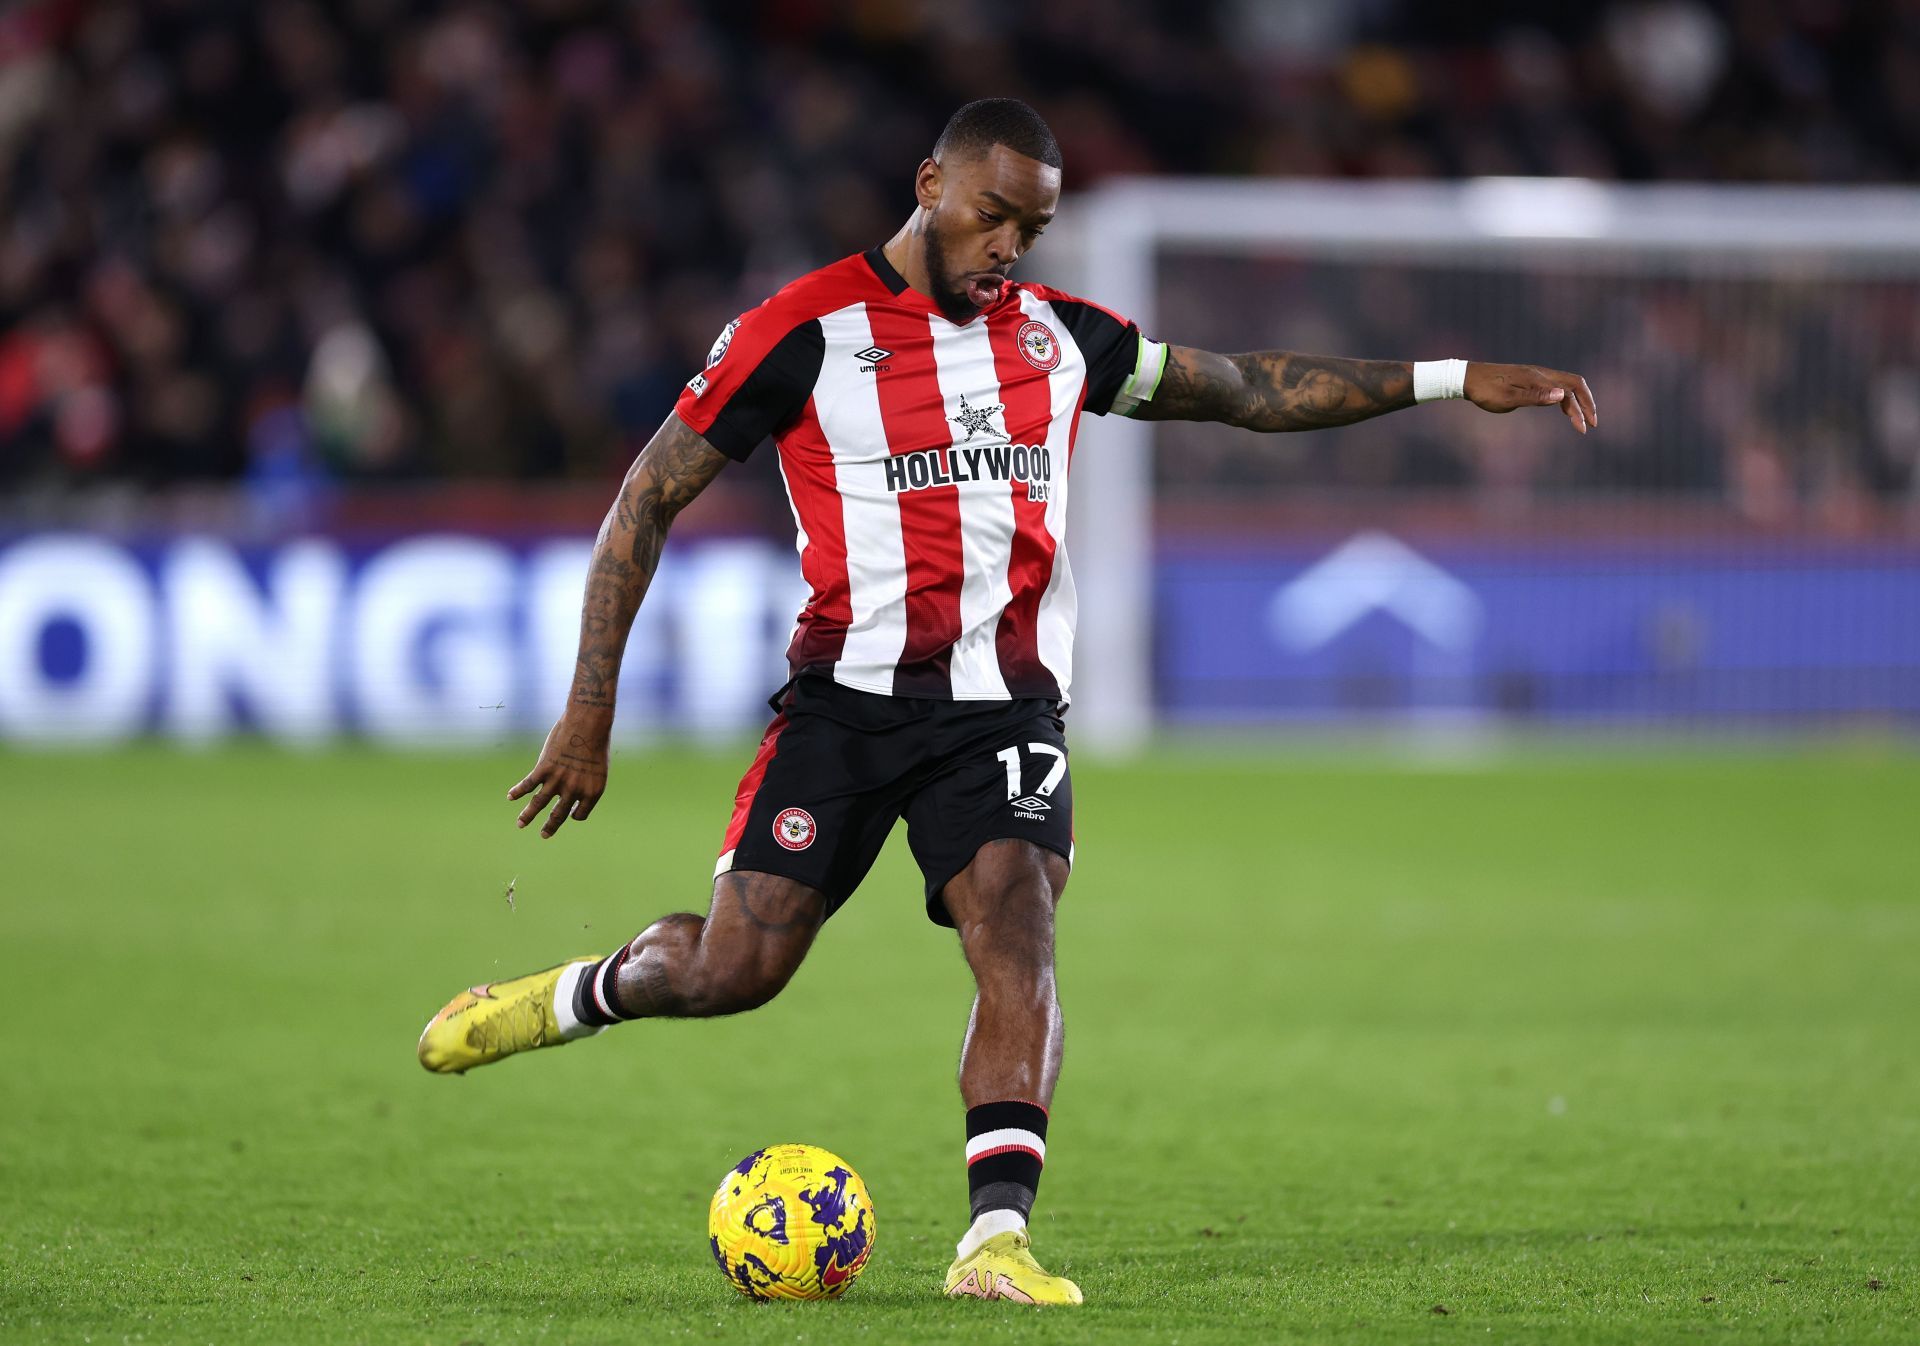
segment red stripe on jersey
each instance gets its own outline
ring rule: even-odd
[[[951,651],[960,634],[960,599],[965,566],[958,486],[951,484],[898,493],[906,572],[906,637],[894,678],[895,696],[951,697]],[[952,443],[936,369],[929,317],[871,303],[866,312],[875,344],[889,352],[889,370],[875,374],[881,417],[890,452],[895,455]]]
[[[737,788],[735,806],[728,825],[721,850],[722,855],[737,848],[744,833],[754,798],[763,781],[769,764],[775,755],[778,740],[789,719],[783,710],[775,718],[765,733],[754,758]]]
[[[999,617],[995,643],[1002,674],[1011,695],[1059,698],[1057,680],[1040,660],[1038,649],[1038,610],[1052,573],[1056,543],[1046,526],[1047,503],[1030,500],[1027,483],[1016,481],[1011,485],[1015,524],[1007,575],[1011,598]],[[1037,447],[1046,445],[1051,422],[1051,380],[1021,355],[1017,340],[1019,329],[1030,319],[1018,305],[1003,305],[986,317],[1008,435],[1013,443]],[[1064,476],[1067,452],[1056,465]]]
[[[831,448],[823,433],[812,397],[778,443],[780,462],[792,506],[807,540],[801,559],[802,572],[810,587],[810,598],[800,614],[788,653],[789,666],[794,670],[829,667],[840,658],[852,616],[845,522]]]
[[[1043,1162],[1043,1157],[1038,1150],[1028,1146],[1013,1144],[1007,1144],[986,1149],[967,1160],[969,1167],[985,1158],[1008,1153],[1023,1153]]]

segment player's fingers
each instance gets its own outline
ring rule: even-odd
[[[536,788],[546,775],[544,758],[522,779],[509,790],[507,797],[511,800],[517,800]]]
[[[1541,405],[1551,405],[1563,403],[1566,398],[1566,390],[1558,386],[1549,386],[1539,389],[1536,393],[1536,401]]]
[[[1575,429],[1581,434],[1585,434],[1587,430],[1587,423],[1577,398],[1569,397],[1561,404],[1565,413]]]
[[[555,804],[541,832],[542,838],[551,838],[559,829],[566,819],[570,807],[574,801],[563,794]]]
[[[583,821],[588,818],[596,804],[599,797],[596,793],[580,798],[574,805],[571,816],[575,819]]]
[[[545,785],[530,799],[518,816],[517,826],[524,828],[529,825],[548,804],[552,802],[559,792],[557,785]]]
[[[1586,381],[1578,376],[1573,377],[1575,395],[1580,400],[1587,420],[1590,426],[1597,428],[1598,421],[1597,412],[1597,405]]]

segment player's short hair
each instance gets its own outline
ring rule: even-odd
[[[1025,102],[1012,98],[987,98],[968,103],[954,113],[933,146],[932,157],[943,164],[951,153],[965,159],[984,156],[996,143],[1056,169],[1063,167],[1061,149],[1043,118]]]

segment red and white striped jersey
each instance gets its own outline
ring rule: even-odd
[[[802,570],[812,589],[788,649],[793,673],[824,672],[843,685],[880,694],[958,700],[1068,697],[1076,599],[1065,547],[1068,470],[1081,413],[1130,412],[1152,397],[1164,369],[1166,349],[1116,313],[1047,287],[1009,282],[996,303],[968,324],[954,325],[907,283],[876,248],[805,275],[729,325],[675,407],[680,418],[726,455],[743,460],[771,434],[796,522]]]

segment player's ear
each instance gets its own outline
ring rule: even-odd
[[[921,208],[931,211],[939,205],[943,188],[943,176],[940,164],[930,157],[921,162],[917,171],[915,184],[917,202]]]

